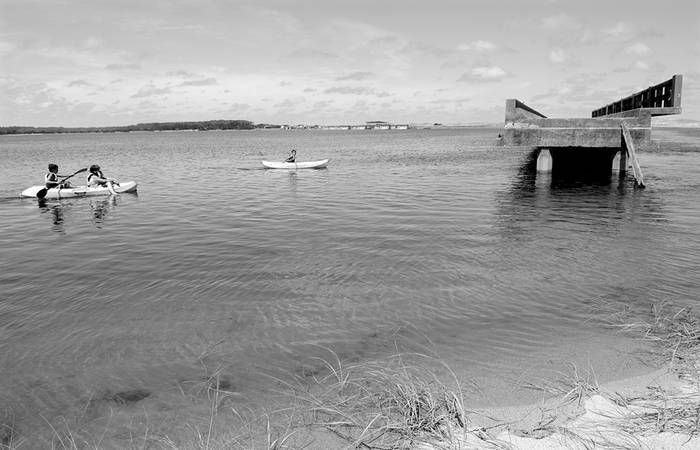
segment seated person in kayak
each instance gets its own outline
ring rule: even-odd
[[[117,180],[110,178],[104,176],[100,169],[100,165],[94,164],[90,166],[88,175],[87,176],[87,186],[90,187],[105,186],[111,188],[113,184],[119,186]]]
[[[292,149],[290,153],[290,154],[285,161],[285,162],[292,163],[296,162],[296,150],[294,149]]]
[[[59,167],[55,164],[51,163],[48,166],[48,172],[45,176],[45,185],[47,189],[56,188],[62,189],[71,187],[70,181],[60,182],[59,179],[61,177],[68,177],[65,175],[59,175],[58,172]]]

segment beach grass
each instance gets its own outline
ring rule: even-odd
[[[422,445],[443,448],[457,448],[466,438],[479,440],[481,448],[502,448],[483,427],[473,424],[472,417],[476,412],[468,410],[459,378],[438,360],[423,354],[397,354],[385,359],[361,362],[344,362],[332,350],[328,349],[328,358],[315,358],[325,370],[321,371],[314,367],[306,377],[302,374],[291,381],[287,378],[276,380],[283,389],[282,393],[291,396],[300,421],[298,425],[308,432],[299,434],[330,433],[336,437],[338,448],[391,449],[417,448]],[[451,375],[449,381],[441,380],[432,369],[438,366]]]
[[[669,367],[683,382],[684,390],[656,384],[630,393],[611,391],[600,385],[593,367],[578,367],[574,365],[551,378],[519,386],[540,391],[548,400],[537,407],[535,418],[510,417],[470,406],[473,387],[437,357],[415,352],[397,353],[388,357],[363,361],[343,359],[330,348],[324,348],[295,372],[267,376],[276,396],[275,407],[256,407],[253,402],[243,402],[221,370],[205,370],[205,375],[180,385],[181,395],[193,403],[207,405],[200,420],[183,423],[178,432],[151,426],[146,412],[127,441],[131,449],[190,449],[207,450],[236,448],[277,450],[330,448],[335,449],[506,449],[529,448],[516,438],[542,440],[556,436],[565,448],[641,448],[644,437],[670,433],[692,439],[700,436],[700,321],[693,309],[662,303],[647,307],[607,305],[606,324],[622,333],[651,343],[655,358]],[[60,417],[44,421],[52,436],[52,449],[105,448],[102,436]],[[7,410],[0,425],[0,449],[23,449],[24,439],[17,431],[13,414]],[[597,411],[594,418],[588,417],[589,401],[603,397],[613,408],[611,412]],[[134,397],[130,395],[109,395],[109,402],[119,409],[119,399]]]

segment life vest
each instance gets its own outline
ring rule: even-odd
[[[98,171],[95,173],[90,172],[87,176],[87,185],[90,186],[99,186],[104,184],[96,181],[92,182],[91,183],[92,176],[96,176],[100,178],[104,178],[104,177],[101,171]]]
[[[48,188],[52,188],[58,186],[58,178],[57,174],[52,172],[48,172],[45,176],[45,186]]]

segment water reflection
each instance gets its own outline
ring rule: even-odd
[[[94,223],[97,228],[101,228],[106,218],[109,213],[118,203],[118,195],[110,195],[110,196],[97,199],[90,199],[90,205],[93,215]]]
[[[290,191],[295,194],[296,194],[297,188],[297,182],[298,180],[296,171],[289,171],[289,175],[288,180],[289,181]]]
[[[64,200],[50,200],[42,199],[38,201],[38,205],[41,215],[49,219],[51,223],[51,230],[60,233],[65,233],[66,227],[70,222],[70,217],[67,217],[67,213],[73,206],[77,206],[81,211],[85,204],[80,200],[76,203]],[[90,210],[93,221],[96,228],[101,228],[105,222],[108,215],[118,204],[119,200],[119,195],[111,195],[107,197],[91,198],[89,201]]]
[[[49,202],[44,199],[39,199],[38,205],[42,215],[44,215],[48,217],[52,224],[51,230],[53,231],[61,233],[65,232],[64,225],[65,218],[64,217],[64,204],[59,202],[60,203]]]
[[[608,232],[622,227],[625,222],[634,221],[636,228],[650,222],[657,223],[661,220],[666,220],[662,212],[662,201],[654,191],[635,189],[633,177],[611,172],[605,174],[583,171],[579,172],[563,170],[544,173],[536,171],[537,152],[535,151],[524,156],[509,188],[498,196],[498,220],[504,233],[527,233],[533,236],[538,235],[537,227],[551,228],[558,224],[560,228],[564,223],[578,231],[589,231],[599,228]]]

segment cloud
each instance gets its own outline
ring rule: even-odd
[[[498,47],[497,45],[491,42],[482,40],[478,40],[470,43],[464,44],[460,44],[457,49],[463,51],[468,51],[472,50],[483,53],[495,51]]]
[[[195,80],[185,81],[179,84],[179,86],[206,86],[217,85],[218,81],[214,78],[207,78],[205,79]]]
[[[356,95],[368,95],[372,93],[372,89],[366,87],[356,86],[358,87],[344,86],[337,86],[335,87],[328,88],[324,90],[324,93],[331,94]]]
[[[11,43],[3,41],[0,41],[0,54],[7,53],[8,53],[15,49],[15,45]]]
[[[105,67],[106,70],[116,71],[129,70],[137,70],[141,68],[141,64],[121,64],[117,63],[119,64],[110,64],[106,66]]]
[[[154,86],[152,83],[139,89],[139,91],[132,95],[131,98],[142,98],[160,95],[168,94],[173,91],[168,87],[159,88]]]
[[[248,104],[244,103],[233,103],[228,106],[232,110],[239,111],[243,111],[248,110],[252,107]]]
[[[277,108],[290,109],[305,102],[305,99],[300,97],[301,98],[293,99],[287,99],[281,102],[274,104],[273,107]]]
[[[560,48],[555,48],[550,52],[549,59],[552,63],[559,64],[566,62],[569,58],[568,54],[562,49]]]
[[[429,43],[418,41],[408,41],[397,51],[400,53],[407,56],[428,57],[436,57],[441,58],[449,56],[452,52],[451,49],[440,47]]]
[[[463,82],[495,82],[501,80],[507,76],[507,72],[498,66],[478,66],[473,68],[470,72],[464,74],[456,81]]]
[[[87,38],[84,42],[84,47],[91,49],[93,49],[98,48],[101,44],[102,46],[102,39],[92,36]]]
[[[197,75],[196,74],[182,70],[179,70],[175,71],[171,71],[166,73],[167,76],[181,77],[184,78],[193,78]]]
[[[550,16],[543,18],[541,24],[542,28],[549,30],[558,31],[567,31],[576,30],[580,28],[581,26],[575,19],[570,16],[566,14],[562,13],[557,15]]]
[[[616,38],[621,37],[625,37],[631,34],[632,30],[631,26],[624,22],[617,22],[613,27],[601,30],[604,34],[610,37]]]
[[[635,55],[639,55],[639,56],[647,54],[651,52],[651,50],[649,47],[642,43],[638,42],[628,46],[625,50],[626,53]]]
[[[320,60],[329,60],[338,58],[337,54],[320,50],[312,49],[300,49],[290,53],[289,56],[294,59],[299,58],[303,59]]]
[[[358,81],[365,80],[372,77],[374,74],[370,72],[355,72],[336,78],[336,81],[345,81],[349,80]]]
[[[68,86],[68,87],[72,87],[89,86],[89,83],[81,79],[77,79],[79,80],[74,80],[69,83]]]
[[[666,66],[660,63],[656,63],[650,64],[645,61],[640,60],[628,66],[623,66],[613,69],[613,72],[618,73],[627,73],[633,71],[648,71],[658,73],[664,73],[666,70]]]
[[[316,110],[323,110],[327,108],[332,105],[333,101],[318,101],[313,104],[313,109]]]

